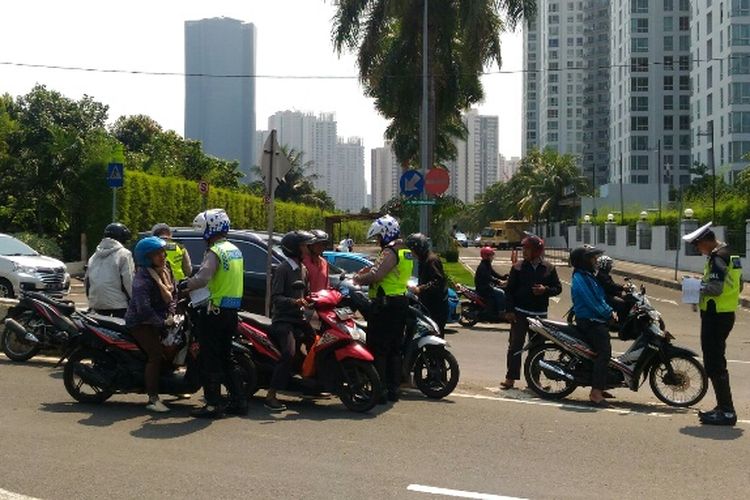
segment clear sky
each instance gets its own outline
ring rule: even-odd
[[[107,1],[79,0],[3,0],[0,6],[0,61],[5,62],[153,71],[184,72],[184,20],[226,16],[254,23],[257,29],[257,74],[264,75],[357,75],[354,55],[335,56],[330,39],[331,21],[334,10],[331,0],[184,0],[180,1],[152,0]],[[110,122],[124,114],[148,114],[167,128],[184,133],[184,78],[179,76],[154,76],[92,73],[28,68],[0,65],[0,93],[25,94],[37,82],[73,98],[87,94],[110,106]],[[364,97],[358,80],[305,80],[260,78],[257,82],[256,117],[258,129],[266,129],[268,115],[283,109],[335,113],[340,137],[358,136],[364,138],[366,167],[369,174],[369,149],[381,146],[386,122],[375,110],[371,100]],[[478,107],[481,113],[500,116],[499,151],[507,156],[520,155],[521,141],[522,74],[490,74],[483,77],[486,99]],[[520,70],[522,66],[522,38],[520,32],[503,35],[503,70]]]

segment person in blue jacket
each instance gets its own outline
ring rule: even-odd
[[[605,292],[594,276],[597,258],[605,252],[589,245],[574,249],[570,254],[570,264],[574,268],[571,286],[571,292],[577,327],[597,354],[594,363],[592,378],[592,387],[589,398],[592,404],[598,407],[610,407],[605,398],[606,381],[608,370],[608,364],[611,357],[611,345],[607,323],[611,320],[617,321],[617,315],[607,302]]]

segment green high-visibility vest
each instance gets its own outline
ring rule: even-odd
[[[218,241],[211,246],[210,251],[214,252],[218,258],[219,264],[216,272],[207,285],[210,292],[212,304],[217,307],[233,309],[240,309],[242,300],[244,280],[244,262],[242,253],[238,248],[227,240],[223,239]]]
[[[709,302],[714,301],[716,313],[734,312],[737,308],[739,304],[740,291],[742,282],[742,270],[740,256],[736,255],[731,255],[725,279],[722,293],[718,296],[709,296],[701,294],[699,306],[701,311],[707,311]],[[704,281],[708,281],[710,277],[710,259],[708,259],[704,268]]]
[[[385,276],[381,282],[372,284],[369,289],[369,294],[370,298],[374,298],[378,296],[380,288],[386,296],[396,296],[405,294],[408,287],[408,281],[412,274],[414,264],[412,255],[410,250],[406,249],[402,249],[398,251],[399,260],[397,265]]]
[[[182,266],[185,250],[180,245],[175,242],[169,241],[165,248],[167,261],[169,262],[175,281],[180,281],[186,277]]]

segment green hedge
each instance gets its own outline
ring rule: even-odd
[[[59,259],[63,259],[63,251],[59,244],[52,237],[41,235],[43,236],[28,232],[23,232],[12,235],[17,239],[27,244],[42,255]]]
[[[123,186],[117,193],[117,219],[135,232],[149,230],[156,222],[165,222],[173,226],[190,226],[195,215],[203,209],[203,201],[195,182],[181,179],[155,176],[136,171],[128,171]],[[231,220],[233,228],[266,230],[266,210],[262,198],[227,189],[210,188],[207,204],[208,208],[225,208]],[[84,194],[89,200],[86,212],[90,215],[84,224],[89,248],[93,248],[101,237],[102,231],[111,218],[111,191],[101,188],[104,169],[92,176],[95,188]],[[324,228],[324,217],[330,213],[316,208],[297,204],[277,201],[274,230],[280,232],[297,229]],[[351,222],[342,225],[342,232],[348,232],[358,241],[363,241],[366,229],[363,223]]]

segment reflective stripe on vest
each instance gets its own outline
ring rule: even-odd
[[[716,313],[734,312],[737,308],[739,304],[740,291],[742,280],[742,270],[740,257],[736,255],[731,255],[726,274],[722,293],[718,296],[708,296],[701,294],[699,306],[701,311],[707,311],[709,302],[713,301],[715,303]],[[706,263],[704,269],[704,280],[708,281],[710,272],[710,258]]]
[[[378,296],[378,291],[381,287],[385,296],[393,296],[404,295],[408,288],[408,282],[413,273],[414,263],[411,251],[407,249],[400,249],[398,253],[399,260],[397,265],[378,283],[374,283],[370,286],[369,293],[370,298],[374,298]]]
[[[223,308],[240,309],[243,295],[244,265],[242,253],[236,246],[226,240],[220,240],[209,249],[218,256],[219,264],[216,272],[207,285],[211,295],[211,301],[214,306]]]
[[[170,264],[175,281],[180,281],[186,277],[182,267],[185,250],[178,244],[174,242],[168,242],[165,248],[167,260]]]

